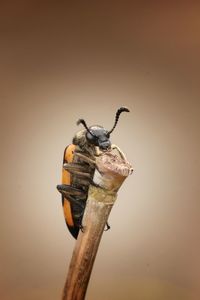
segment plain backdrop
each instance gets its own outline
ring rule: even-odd
[[[64,221],[60,196],[55,187],[61,181],[61,170],[63,151],[77,130],[76,121],[81,117],[87,121],[88,125],[99,124],[108,129],[112,127],[116,110],[123,105],[132,111],[128,114],[122,114],[118,125],[110,139],[123,150],[134,167],[134,174],[126,180],[118,195],[118,199],[108,219],[112,229],[103,235],[87,293],[86,300],[195,300],[200,298],[200,183],[200,143],[199,139],[200,119],[200,4],[196,1],[31,1],[0,1],[0,127],[1,131],[0,198],[1,241],[0,246],[0,300],[59,300],[61,295],[75,241],[69,234]]]

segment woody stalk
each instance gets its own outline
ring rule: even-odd
[[[94,184],[89,187],[88,197],[82,223],[84,227],[83,232],[80,231],[76,242],[63,292],[62,300],[84,300],[86,294],[87,288],[100,241],[111,210],[116,200],[118,190],[124,181],[132,172],[132,168],[121,151],[111,150],[113,151],[106,151],[95,158],[95,171],[93,180]]]

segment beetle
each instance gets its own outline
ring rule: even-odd
[[[121,156],[124,158],[123,152],[115,145],[111,144],[110,137],[118,122],[119,117],[122,112],[129,112],[129,109],[125,107],[120,107],[116,113],[114,125],[110,131],[106,130],[103,126],[95,125],[88,127],[84,119],[80,119],[77,121],[77,125],[82,124],[84,129],[77,132],[74,137],[71,144],[66,147],[64,151],[62,171],[62,184],[57,186],[58,191],[61,193],[63,210],[67,227],[74,238],[77,239],[78,234],[80,229],[83,230],[82,221],[88,195],[88,191],[90,184],[94,184],[93,179],[95,168],[95,157],[106,151],[110,151],[113,149],[117,149]],[[111,229],[107,222],[107,227],[105,230]]]

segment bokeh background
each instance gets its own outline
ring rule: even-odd
[[[74,245],[74,241],[65,227],[60,196],[55,187],[61,180],[61,167],[63,151],[77,130],[76,121],[83,116],[89,125],[100,124],[109,129],[113,126],[116,109],[122,105],[130,107],[131,113],[121,115],[120,121],[112,136],[112,141],[123,149],[134,168],[134,174],[126,180],[119,193],[117,202],[112,211],[109,219],[112,229],[104,234],[96,260],[87,294],[87,300],[120,300],[124,299],[151,300],[200,300],[200,182],[200,140],[200,4],[196,1],[34,1],[8,1],[0,2],[0,103],[1,154],[0,189],[1,196],[0,205],[1,234],[0,253],[0,300],[56,300],[60,299]]]

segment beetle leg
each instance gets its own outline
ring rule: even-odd
[[[103,230],[106,231],[107,231],[111,228],[109,224],[108,223],[107,221],[106,224],[106,229]]]
[[[113,144],[111,146],[112,151],[113,150],[115,150],[115,148],[118,152],[121,158],[125,161],[127,161],[126,157],[124,153],[122,151],[117,145]]]
[[[92,168],[88,165],[81,165],[78,163],[65,163],[63,166],[63,168],[69,172],[70,174],[74,175],[73,180],[74,184],[79,186],[83,188],[84,191],[86,189],[83,187],[88,187],[91,182],[94,168]]]
[[[70,185],[62,184],[61,185],[57,185],[57,188],[60,193],[65,197],[67,198],[69,195],[80,196],[85,196],[85,192],[82,190],[74,187]]]
[[[88,169],[92,168],[89,166],[81,165],[78,163],[64,163],[63,166],[64,169],[70,172],[70,171],[75,172],[75,171],[82,172],[88,172]]]
[[[84,215],[84,210],[81,211],[83,212],[81,212],[77,215],[76,213],[75,218],[76,226],[83,232],[84,232],[84,228],[85,228],[82,223],[83,213]]]
[[[89,187],[90,182],[91,184],[93,170],[91,168],[90,166],[82,166],[77,163],[78,164],[72,163],[73,164],[67,163],[63,165],[64,169],[68,171],[72,176],[73,174],[73,182],[78,189],[80,185],[81,190],[82,188],[84,191],[86,187]],[[92,172],[91,174],[90,170],[92,170]]]
[[[88,168],[84,166],[79,166],[79,164],[75,164],[65,163],[63,166],[63,168],[73,174],[75,174],[82,177],[90,178],[91,176],[92,175],[88,172]]]
[[[86,162],[90,165],[92,166],[96,165],[96,164],[95,160],[92,159],[81,153],[77,152],[76,151],[76,156],[77,156],[82,159],[82,160]]]
[[[98,146],[96,146],[95,149],[95,154],[96,156],[100,156],[102,154],[102,150],[101,152]]]
[[[84,204],[83,206],[83,203],[80,198],[78,199],[70,195],[68,195],[67,198],[68,201],[74,205],[76,205],[83,210],[84,210],[85,206]],[[82,218],[83,214],[83,213],[80,214],[74,213],[74,217],[77,218]]]
[[[84,234],[84,227],[81,223],[79,226],[79,228]]]

